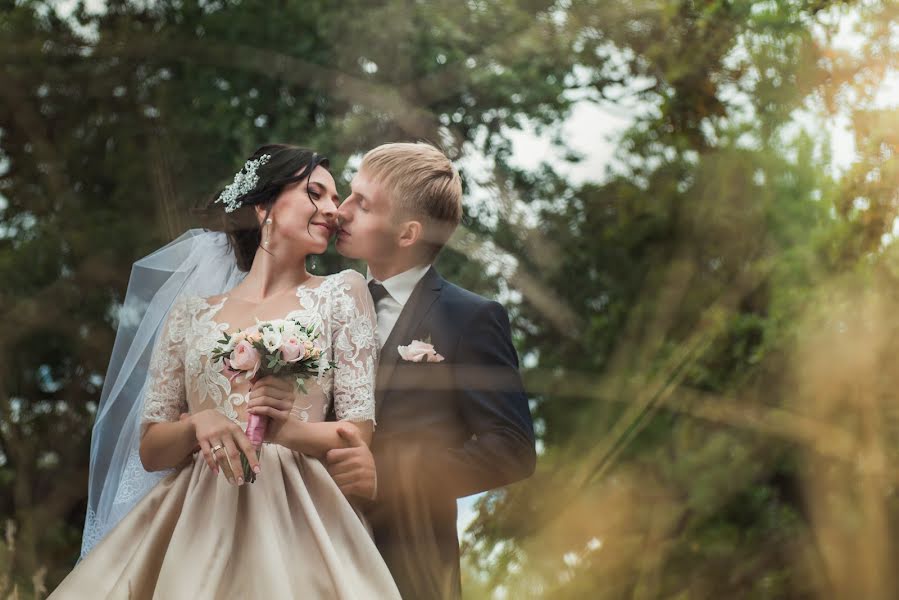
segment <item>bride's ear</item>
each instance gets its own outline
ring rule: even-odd
[[[417,221],[407,221],[402,224],[400,229],[399,242],[400,247],[411,247],[422,238],[423,229],[422,224]]]
[[[255,205],[254,209],[256,220],[260,228],[264,227],[264,222],[266,218],[271,219],[271,215],[269,210],[265,207],[261,205]],[[267,211],[270,214],[266,215]]]

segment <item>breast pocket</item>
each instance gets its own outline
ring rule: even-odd
[[[402,362],[396,366],[391,384],[392,391],[402,394],[432,394],[439,395],[452,391],[453,378],[450,366],[443,363],[424,363]]]

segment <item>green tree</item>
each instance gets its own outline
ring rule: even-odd
[[[3,555],[22,590],[44,564],[51,590],[77,557],[83,516],[90,430],[131,262],[199,222],[190,209],[204,204],[257,144],[274,141],[301,143],[328,154],[339,181],[360,152],[383,141],[426,138],[479,165],[462,176],[492,201],[468,203],[465,225],[439,260],[444,273],[477,291],[511,298],[516,342],[524,362],[543,454],[534,479],[485,496],[466,541],[466,592],[474,598],[505,588],[508,597],[793,597],[887,594],[895,503],[885,466],[899,449],[889,407],[897,282],[896,251],[890,236],[897,204],[897,113],[874,102],[872,85],[896,65],[895,2],[689,0],[432,2],[111,1],[96,15],[80,4],[64,19],[51,1],[0,1],[0,332],[0,516],[17,524],[15,553]],[[601,181],[573,184],[558,164],[516,169],[510,132],[533,127],[549,136],[574,161],[559,126],[577,100],[629,108],[635,124],[620,141],[614,165]],[[831,171],[825,136],[796,125],[815,106],[851,113],[859,157],[845,174]],[[866,42],[852,51],[833,50],[825,40],[851,14]],[[317,262],[322,271],[344,266],[331,252]]]
[[[848,437],[844,427],[855,418],[841,399],[831,414],[822,412],[808,382],[832,381],[824,368],[809,376],[810,364],[835,362],[827,346],[807,349],[828,310],[851,305],[849,289],[876,283],[879,303],[895,279],[883,265],[883,237],[896,218],[895,111],[854,109],[859,161],[837,181],[831,175],[826,138],[816,132],[796,134],[797,110],[808,110],[815,98],[834,98],[829,109],[846,109],[855,84],[884,69],[869,53],[890,46],[882,22],[896,11],[890,4],[869,3],[852,9],[873,34],[862,51],[837,58],[812,33],[845,13],[834,3],[642,2],[613,7],[579,2],[569,13],[569,26],[582,32],[583,57],[601,98],[619,99],[633,93],[650,104],[621,141],[617,164],[601,184],[571,186],[548,165],[535,174],[499,164],[515,195],[540,214],[536,229],[503,222],[494,237],[548,293],[524,297],[518,317],[521,347],[536,365],[528,377],[545,448],[536,477],[527,483],[485,496],[467,540],[471,580],[485,590],[504,589],[509,597],[827,597],[864,589],[869,597],[885,597],[884,576],[839,579],[835,564],[889,564],[890,552],[873,545],[833,552],[822,541],[835,522],[824,506],[841,485],[858,485],[859,479],[845,468],[853,444],[868,444],[868,434]],[[892,493],[880,479],[862,499],[879,507]],[[846,537],[862,534],[877,511],[856,510],[862,524],[844,525]],[[816,479],[821,465],[844,473],[826,485]],[[845,377],[863,387],[868,373],[858,369]],[[829,448],[829,436],[848,443]],[[887,332],[895,325],[879,311]],[[887,356],[886,346],[877,348],[877,361]],[[877,388],[859,395],[877,397]]]

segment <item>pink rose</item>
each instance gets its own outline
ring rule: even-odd
[[[229,358],[230,362],[230,367],[235,370],[246,372],[246,379],[249,380],[253,378],[261,365],[261,357],[258,351],[252,345],[249,341],[243,340],[236,345]]]
[[[240,371],[233,369],[228,358],[224,358],[223,361],[224,366],[222,370],[223,375],[227,377],[229,381],[233,381],[239,374],[240,376]]]
[[[302,343],[295,337],[292,336],[282,341],[280,348],[282,359],[288,362],[295,362],[304,358],[305,349]]]
[[[444,361],[444,357],[436,352],[433,345],[419,340],[413,340],[409,345],[396,347],[402,359],[413,362],[434,362],[436,363]]]

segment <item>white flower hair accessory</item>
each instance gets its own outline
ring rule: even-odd
[[[240,203],[239,198],[254,189],[259,179],[257,172],[258,168],[267,163],[271,156],[267,154],[264,154],[257,159],[247,161],[244,166],[235,176],[233,182],[226,187],[215,202],[225,204],[225,213],[230,213],[240,207]]]
[[[445,358],[437,352],[432,344],[421,340],[412,340],[410,344],[405,346],[401,345],[397,346],[398,353],[403,360],[411,362],[442,362]]]

